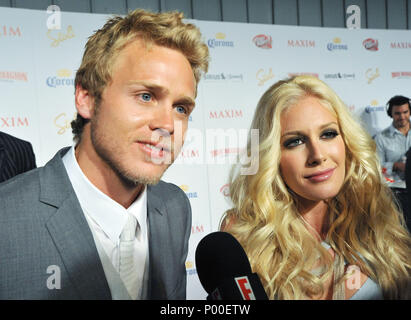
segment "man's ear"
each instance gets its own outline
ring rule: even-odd
[[[83,89],[81,85],[77,84],[75,92],[75,101],[77,112],[85,119],[90,119],[92,116],[94,112],[94,98],[90,95],[88,90]]]

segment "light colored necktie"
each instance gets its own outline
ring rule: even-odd
[[[138,290],[137,285],[138,271],[135,264],[134,253],[134,244],[136,236],[136,230],[138,226],[137,220],[131,213],[127,213],[128,215],[127,221],[125,226],[120,236],[120,243],[119,247],[120,257],[119,268],[120,276],[129,293],[131,298],[134,300],[137,298]]]

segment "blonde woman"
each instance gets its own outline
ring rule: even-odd
[[[298,76],[275,84],[267,90],[259,101],[252,124],[252,129],[259,129],[259,171],[254,175],[231,174],[230,192],[234,208],[226,212],[221,229],[234,235],[244,247],[254,271],[258,273],[270,299],[410,299],[411,241],[410,235],[405,228],[402,214],[399,210],[390,190],[382,181],[380,166],[372,139],[353,118],[341,100],[326,84],[314,77]]]

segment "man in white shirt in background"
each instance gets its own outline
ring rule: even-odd
[[[410,129],[410,102],[409,98],[402,96],[393,96],[388,102],[387,114],[394,120],[391,125],[380,132],[375,136],[375,140],[382,167],[386,169],[386,174],[389,176],[394,176],[395,179],[404,180],[405,162],[404,158],[406,153],[411,146],[411,137],[408,133]]]
[[[398,95],[391,98],[387,104],[387,113],[393,120],[391,125],[383,130],[375,136],[377,150],[385,176],[392,179],[394,183],[393,186],[398,186],[402,184],[402,188],[393,188],[400,202],[406,219],[410,220],[409,215],[409,209],[408,192],[405,188],[405,170],[407,155],[408,151],[411,147],[410,120],[411,111],[410,100],[408,97]]]

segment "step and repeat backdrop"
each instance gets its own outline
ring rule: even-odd
[[[193,219],[190,249],[186,264],[188,279],[187,295],[189,299],[203,299],[207,296],[198,279],[195,263],[195,250],[198,243],[207,233],[217,231],[222,214],[231,207],[228,189],[228,177],[230,169],[245,146],[249,128],[257,102],[265,90],[277,81],[294,75],[309,74],[324,80],[338,93],[351,111],[373,136],[392,122],[385,112],[386,102],[393,96],[399,94],[411,97],[411,31],[299,27],[257,24],[248,24],[189,20],[199,27],[210,50],[211,60],[209,71],[201,80],[196,107],[190,118],[189,127],[184,148],[176,162],[164,175],[164,179],[177,185],[186,193],[192,205]],[[20,9],[0,8],[0,130],[31,142],[35,152],[38,166],[44,165],[60,148],[73,144],[70,123],[75,116],[74,93],[74,77],[81,60],[87,38],[104,24],[110,15],[61,12],[61,16],[51,22],[60,24],[58,29],[49,29],[51,14],[44,11]]]

